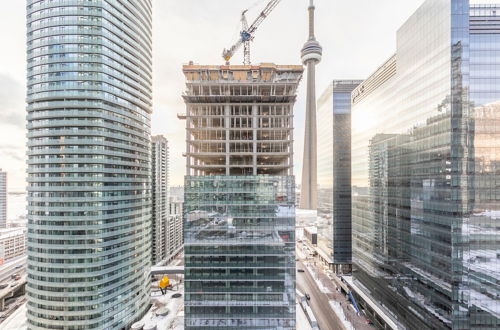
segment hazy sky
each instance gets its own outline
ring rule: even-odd
[[[186,112],[181,95],[184,89],[184,79],[181,69],[183,64],[191,60],[200,64],[224,64],[221,56],[222,50],[232,45],[238,35],[240,13],[243,9],[252,7],[247,16],[250,23],[269,0],[154,0],[154,106],[152,133],[165,135],[170,142],[171,184],[176,185],[182,184],[185,170],[185,160],[182,156],[185,146],[184,122],[177,119],[176,114]],[[424,0],[315,0],[316,8],[316,37],[323,47],[323,60],[317,67],[317,92],[319,96],[333,79],[364,79],[395,51],[396,30]],[[21,191],[25,189],[26,166],[25,151],[26,136],[25,121],[25,32],[25,0],[0,0],[0,38],[2,45],[0,56],[0,167],[9,172],[9,191]],[[310,0],[283,0],[258,30],[252,46],[252,63],[273,62],[279,64],[300,64],[300,51],[307,37],[307,7]],[[305,81],[303,79],[295,109],[295,173],[299,183],[301,172],[305,98]],[[232,64],[242,64],[241,50],[232,60]],[[491,3],[500,1],[483,0],[470,2]]]

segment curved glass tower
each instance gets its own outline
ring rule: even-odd
[[[27,0],[28,50],[28,92],[27,96],[28,144],[28,280],[27,288],[28,306],[28,324],[30,329],[120,329],[126,327],[143,315],[149,305],[149,283],[151,219],[150,170],[150,116],[152,108],[152,81],[151,0],[86,0]]]

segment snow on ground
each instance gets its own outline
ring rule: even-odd
[[[311,326],[304,311],[300,305],[300,303],[297,303],[296,308],[296,314],[297,330],[312,330]]]
[[[338,317],[342,322],[344,327],[348,330],[355,330],[355,329],[351,323],[352,322],[348,321],[346,316],[345,315],[341,305],[339,304],[341,303],[332,300],[330,301],[329,302],[331,307],[334,311]]]
[[[0,329],[3,330],[23,330],[27,329],[26,307],[26,303],[22,305],[3,322],[0,325]]]
[[[302,260],[305,260],[306,259],[306,255],[303,253],[302,249],[297,246],[296,251],[297,257]]]
[[[313,268],[309,265],[306,265],[307,270],[308,270],[311,275],[311,276],[315,281],[318,287],[322,293],[324,293],[328,294],[333,293],[329,289],[325,287],[317,277],[316,275],[316,271],[312,269]]]
[[[184,308],[182,307],[178,313],[177,316],[172,324],[171,323],[170,330],[184,330]]]
[[[158,292],[153,292],[151,296],[153,305],[141,321],[146,325],[156,325],[156,330],[167,330],[171,328],[171,326],[178,317],[178,312],[182,309],[183,305],[184,298],[183,296],[184,292],[183,285],[179,285],[178,290],[168,291],[167,295],[162,295]],[[163,316],[155,313],[156,311],[165,306],[168,310],[168,314]],[[171,296],[177,293],[182,293],[182,297],[174,298]]]

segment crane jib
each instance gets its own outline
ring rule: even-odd
[[[235,53],[241,46],[243,44],[245,45],[244,50],[244,65],[250,65],[250,45],[249,41],[253,40],[254,34],[258,27],[269,15],[272,11],[278,4],[282,0],[271,0],[266,6],[264,10],[260,14],[248,28],[246,19],[245,14],[247,10],[243,11],[241,19],[242,23],[242,30],[240,33],[241,38],[232,46],[228,50],[224,49],[223,53],[223,57],[227,62],[233,57]]]

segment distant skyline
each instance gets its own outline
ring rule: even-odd
[[[155,0],[154,5],[154,106],[152,133],[165,135],[171,145],[171,185],[182,185],[185,172],[185,159],[181,156],[185,149],[185,137],[184,122],[177,119],[177,113],[183,113],[185,108],[181,95],[184,90],[184,79],[182,73],[182,64],[192,61],[202,64],[222,64],[221,52],[235,41],[240,28],[239,19],[241,10],[252,7],[247,16],[250,23],[269,0],[182,0]],[[395,32],[424,0],[366,0],[336,1],[316,0],[316,35],[323,47],[323,61],[318,65],[316,88],[319,97],[333,79],[364,79],[395,51]],[[0,13],[0,33],[3,49],[0,58],[0,166],[9,173],[9,192],[24,191],[26,186],[26,130],[25,126],[26,70],[26,2],[1,0],[3,9]],[[252,63],[271,62],[279,64],[300,64],[300,50],[307,36],[307,0],[283,0],[272,14],[261,26],[252,45]],[[305,79],[301,84],[295,111],[295,175],[300,183],[303,144],[305,99]],[[239,64],[243,61],[241,51],[232,59],[232,64]],[[500,0],[475,0],[470,3],[498,3]]]

